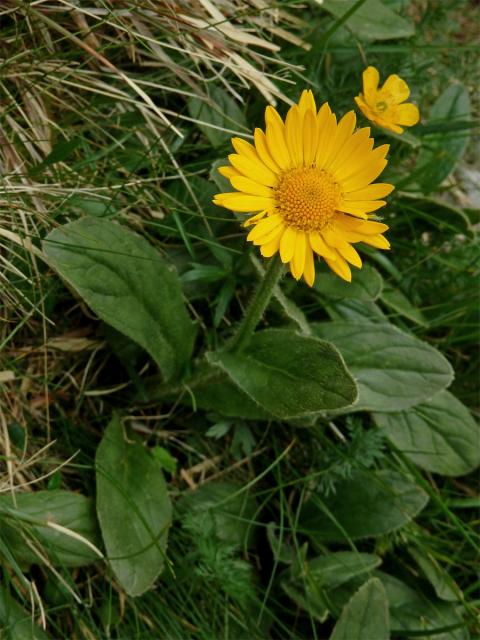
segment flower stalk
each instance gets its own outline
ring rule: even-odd
[[[252,295],[244,315],[231,339],[227,344],[227,351],[240,351],[248,342],[264,313],[271,299],[274,289],[283,273],[284,267],[278,255],[274,255],[270,260],[263,278]]]

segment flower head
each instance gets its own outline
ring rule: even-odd
[[[379,72],[375,67],[369,66],[363,73],[363,92],[355,98],[356,103],[367,118],[378,125],[397,133],[403,133],[404,129],[399,125],[410,126],[417,124],[420,118],[419,111],[416,105],[405,102],[411,93],[406,82],[397,75],[390,75],[380,89],[378,88],[379,80]]]
[[[253,145],[239,138],[233,138],[232,143],[236,153],[229,156],[230,165],[219,169],[220,173],[229,179],[235,191],[216,195],[213,202],[234,211],[255,214],[245,222],[245,226],[253,226],[246,239],[259,246],[262,256],[270,257],[279,252],[282,263],[289,263],[292,275],[298,280],[302,277],[312,287],[315,277],[314,254],[321,256],[335,273],[347,281],[352,281],[349,263],[360,269],[363,262],[352,244],[362,242],[381,249],[389,249],[389,243],[381,234],[388,229],[387,225],[371,220],[371,214],[387,203],[381,199],[393,190],[393,185],[380,183],[372,184],[387,164],[385,157],[389,147],[385,144],[374,149],[369,127],[355,130],[356,116],[351,110],[338,123],[327,102],[317,111],[312,91],[303,91],[299,102],[290,108],[284,121],[271,105],[265,111],[266,131],[256,128]]]

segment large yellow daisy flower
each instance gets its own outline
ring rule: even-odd
[[[390,75],[381,88],[378,87],[380,79],[378,70],[370,65],[363,73],[363,92],[355,98],[356,103],[367,118],[380,126],[397,133],[403,133],[403,127],[416,125],[420,118],[418,107],[412,103],[406,102],[410,94],[410,90],[406,82],[396,74]]]
[[[266,131],[256,128],[253,145],[239,138],[233,138],[232,143],[236,153],[229,156],[230,165],[219,169],[237,191],[215,195],[214,203],[237,212],[256,213],[245,222],[245,226],[253,226],[246,239],[259,246],[262,256],[270,257],[279,252],[282,263],[290,263],[291,274],[298,280],[302,277],[312,287],[315,277],[314,254],[321,256],[332,270],[345,280],[352,281],[349,263],[360,269],[363,262],[352,244],[362,242],[380,249],[388,249],[390,245],[382,233],[388,229],[387,225],[370,220],[372,213],[387,203],[381,199],[393,190],[392,184],[372,183],[388,164],[385,158],[389,145],[383,145],[374,149],[369,127],[355,130],[356,117],[353,111],[348,112],[338,123],[327,102],[317,111],[312,91],[305,90],[298,103],[290,108],[284,121],[271,105],[265,111]]]

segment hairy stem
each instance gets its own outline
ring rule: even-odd
[[[262,280],[255,291],[248,305],[244,315],[231,339],[227,344],[227,351],[239,351],[244,347],[250,338],[263,315],[271,299],[274,289],[278,282],[283,272],[283,265],[278,255],[271,258]]]

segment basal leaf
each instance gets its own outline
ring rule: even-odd
[[[421,590],[415,590],[400,580],[383,572],[376,570],[373,574],[380,579],[387,594],[389,605],[391,627],[394,637],[403,637],[403,632],[414,631],[420,631],[425,632],[429,630],[436,631],[435,635],[429,636],[438,640],[466,640],[470,637],[466,628],[461,625],[462,620],[454,604],[427,597]],[[438,633],[439,629],[458,625],[458,628],[448,630],[443,633]],[[409,637],[409,633],[405,633],[405,637]]]
[[[333,345],[319,339],[299,335],[289,330],[277,329],[268,329],[256,333],[246,348],[240,353],[217,352],[210,354],[210,362],[222,369],[237,386],[265,410],[278,418],[287,419],[348,406],[355,401],[357,393],[355,384],[340,355]]]
[[[317,273],[314,285],[314,289],[323,295],[333,298],[342,298],[370,301],[376,300],[382,291],[383,282],[381,276],[376,269],[368,264],[365,264],[361,270],[357,272],[351,283],[341,280],[334,274],[330,271]]]
[[[326,618],[329,608],[328,598],[325,597],[325,590],[333,589],[357,577],[372,571],[381,563],[381,559],[372,554],[353,552],[335,552],[309,560],[300,560],[294,563],[291,569],[285,575],[281,582],[282,588],[296,604],[318,620],[322,621]]]
[[[0,638],[7,640],[47,640],[50,638],[41,627],[36,624],[32,617],[31,613],[27,612],[12,596],[6,587],[3,585],[0,589]]]
[[[453,170],[465,151],[470,138],[470,128],[471,108],[468,88],[461,84],[455,84],[446,88],[433,105],[430,112],[429,123],[433,133],[426,133],[424,137],[424,143],[419,154],[416,167],[419,173],[419,181],[424,190],[428,192],[436,188]],[[462,128],[457,127],[460,123]]]
[[[314,558],[305,563],[303,570],[318,587],[327,588],[335,588],[357,576],[371,571],[381,564],[381,559],[377,556],[373,554],[348,551],[339,551]]]
[[[351,598],[344,608],[329,640],[374,640],[390,640],[390,631],[388,601],[384,586],[378,578],[372,578],[365,583]]]
[[[18,563],[23,564],[43,564],[42,556],[46,557],[51,564],[70,567],[86,565],[99,560],[99,553],[90,545],[99,546],[99,533],[93,504],[90,498],[73,492],[60,490],[52,490],[18,494],[14,499],[9,495],[0,496],[0,526],[3,540]]]
[[[184,401],[190,405],[193,401],[195,406],[210,411],[215,411],[227,417],[239,417],[247,419],[270,419],[274,417],[232,381],[226,373],[217,367],[209,364],[202,366],[203,377],[199,378],[195,386],[191,388],[191,395],[184,395]]]
[[[139,442],[130,442],[125,438],[119,418],[115,416],[108,426],[96,454],[97,513],[108,557],[115,576],[129,595],[137,596],[149,589],[163,569],[168,530],[171,523],[171,505],[163,475],[161,465]]]
[[[349,369],[356,380],[359,388],[359,400],[353,409],[389,412],[405,409],[431,398],[450,384],[453,378],[453,372],[451,366],[441,353],[426,343],[406,333],[387,323],[332,322],[313,325],[314,333],[320,337],[330,341],[339,349]]]
[[[407,318],[417,324],[424,327],[428,326],[428,322],[424,316],[420,309],[416,308],[400,290],[390,286],[384,288],[381,297],[383,303],[388,307],[392,309],[399,314]]]
[[[155,249],[143,238],[112,221],[92,218],[83,218],[53,231],[48,235],[43,245],[49,263],[84,300],[100,318],[141,345],[156,361],[165,378],[169,379],[178,374],[191,355],[195,333],[195,328],[189,317],[183,300],[178,276],[169,267]]]
[[[466,407],[448,391],[442,391],[428,401],[411,408],[406,411],[391,413],[374,413],[375,424],[384,429],[387,436],[412,462],[429,471],[449,476],[456,476],[468,473],[480,465],[480,427],[474,420]]]
[[[302,510],[300,520],[301,529],[317,541],[334,541],[356,539],[377,536],[402,527],[416,516],[426,505],[428,497],[419,487],[398,473],[391,471],[367,471],[355,470],[350,477],[337,482],[335,493],[323,498],[313,495]]]
[[[413,22],[400,16],[379,0],[367,0],[345,21],[345,25],[358,39],[373,40],[383,40],[403,38],[413,36],[415,32]],[[340,18],[355,5],[356,0],[324,0],[321,6],[336,18]]]

